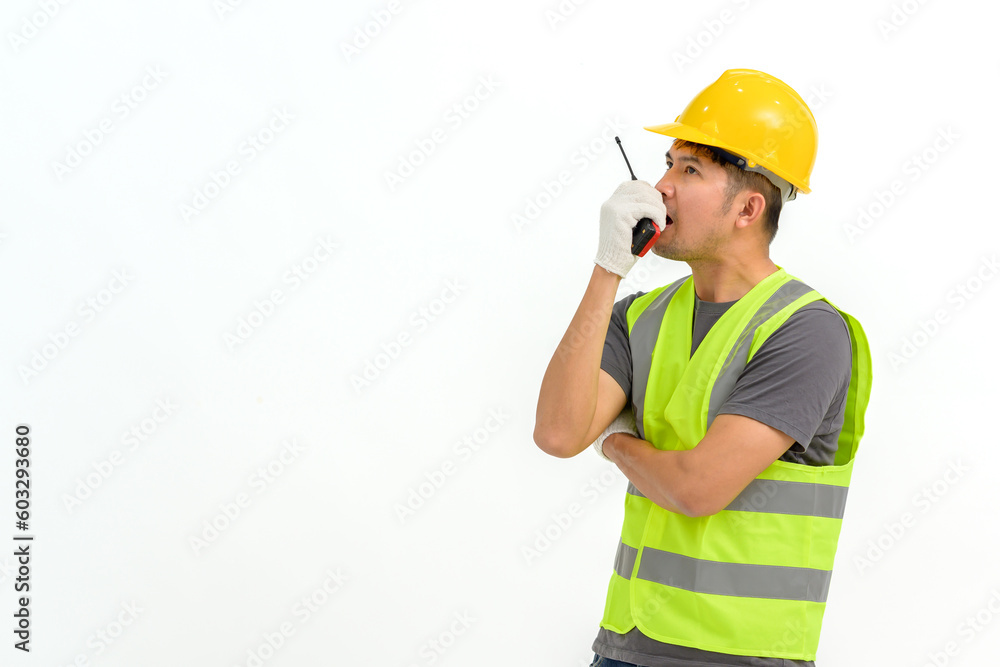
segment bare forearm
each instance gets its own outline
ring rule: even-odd
[[[615,463],[638,490],[651,501],[667,510],[691,516],[693,515],[683,501],[685,490],[685,483],[689,480],[684,458],[688,452],[660,450],[656,448],[649,442],[625,433],[616,433],[608,437],[603,444],[603,451],[610,460]]]
[[[535,443],[574,443],[584,438],[595,414],[601,358],[615,297],[621,278],[596,265],[580,305],[547,368],[542,380],[536,414]]]

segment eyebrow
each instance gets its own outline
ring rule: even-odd
[[[672,157],[668,150],[666,153],[666,159],[676,162],[683,162],[685,161],[692,162],[697,165],[701,166],[701,162],[698,157],[694,156],[683,156],[683,155],[676,159]]]

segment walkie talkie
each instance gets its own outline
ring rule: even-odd
[[[641,218],[633,229],[631,250],[632,254],[641,257],[653,246],[661,231],[650,218]],[[630,172],[632,180],[638,180],[635,175],[626,156],[619,137],[616,135],[615,139],[622,153]]]

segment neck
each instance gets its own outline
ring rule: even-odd
[[[778,267],[766,255],[761,257],[730,257],[723,260],[699,260],[687,262],[692,271],[696,294],[701,301],[718,302],[728,302],[740,299],[762,280],[777,271]]]

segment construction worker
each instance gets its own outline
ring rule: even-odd
[[[592,447],[628,477],[624,520],[594,651],[593,667],[744,665],[760,667],[814,664],[853,463],[862,433],[871,384],[871,363],[867,340],[859,322],[768,258],[781,207],[800,193],[807,193],[817,147],[816,119],[798,93],[777,78],[755,70],[729,70],[695,97],[673,123],[644,128],[675,139],[666,152],[666,172],[654,187],[643,181],[625,181],[601,207],[598,256],[583,299],[545,373],[539,394],[534,440],[544,452],[566,459]],[[649,218],[662,230],[651,251],[659,256],[688,263],[692,275],[614,302],[618,286],[638,258],[630,250],[632,229],[641,218]]]

